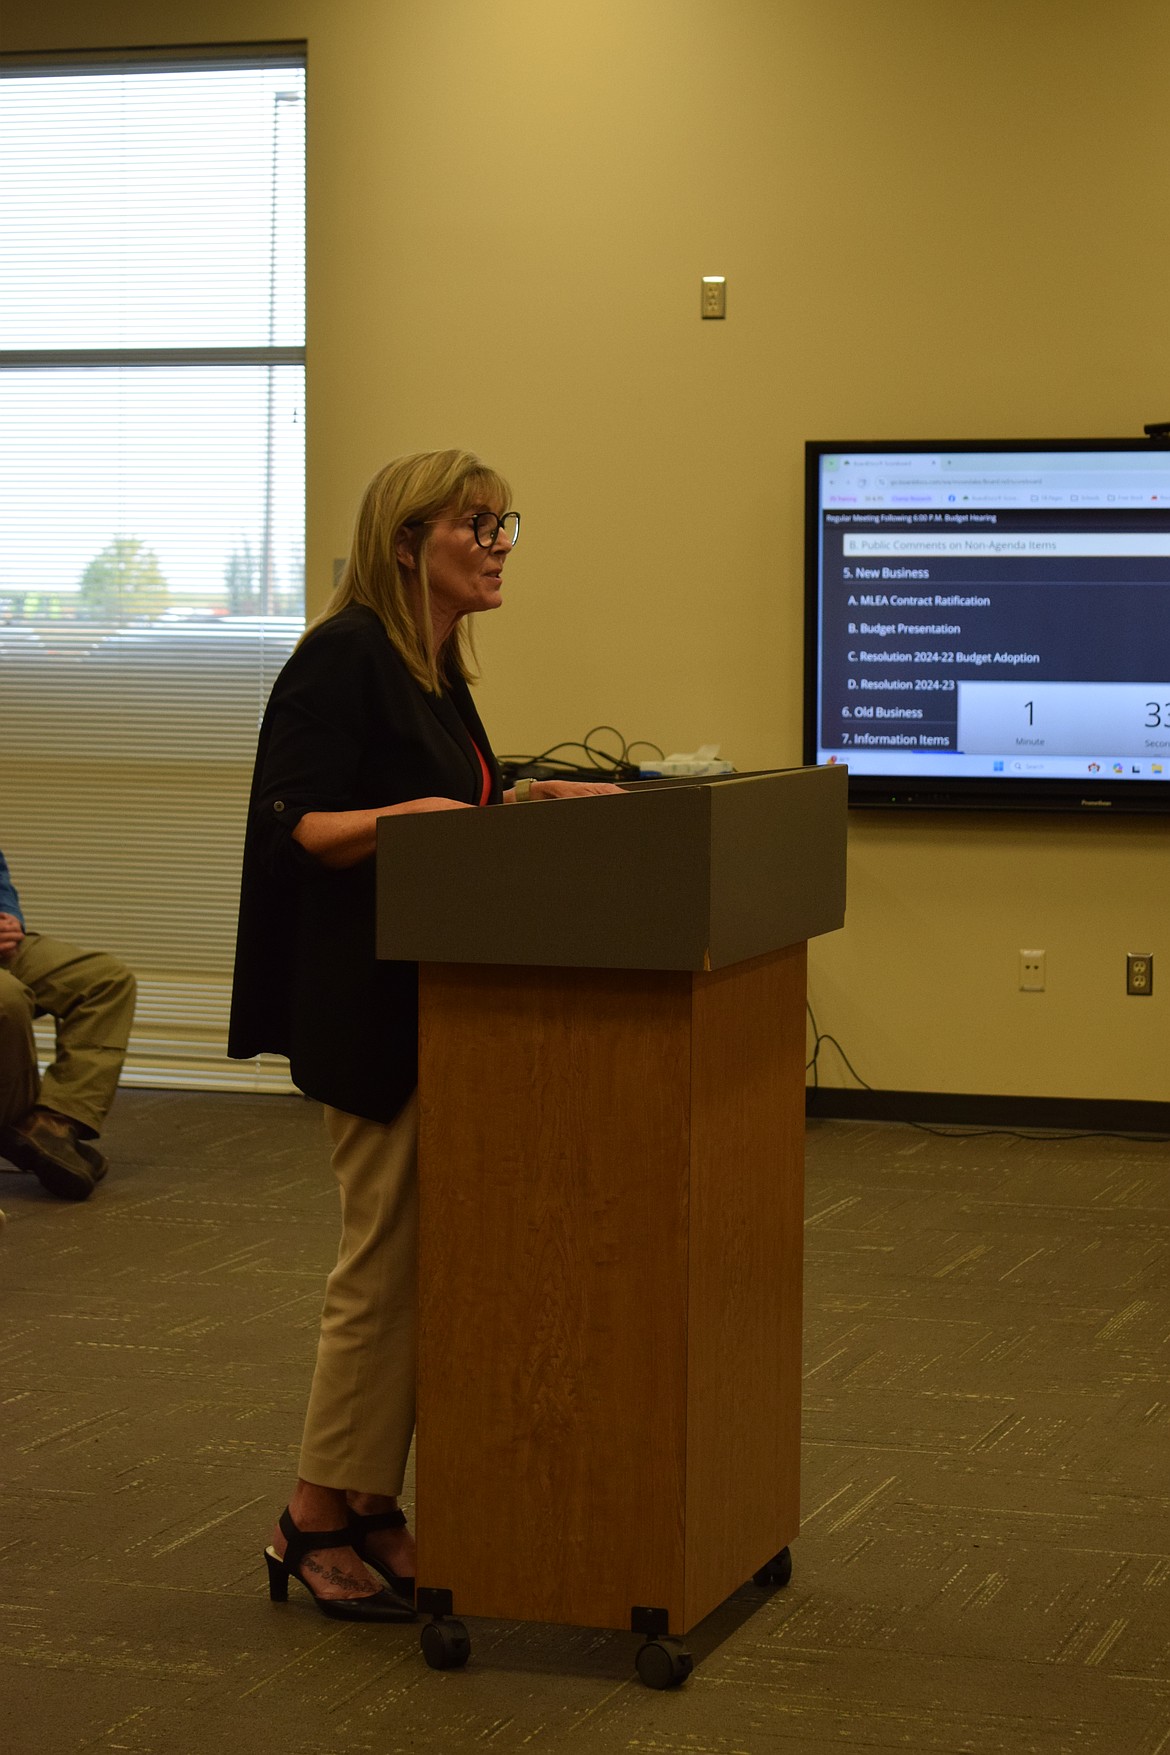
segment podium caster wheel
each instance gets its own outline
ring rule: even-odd
[[[648,1641],[638,1650],[635,1662],[638,1675],[643,1684],[652,1689],[661,1690],[680,1686],[693,1670],[693,1658],[679,1639],[667,1637]]]
[[[420,1644],[423,1655],[429,1667],[439,1670],[462,1668],[467,1663],[471,1650],[471,1643],[465,1624],[455,1619],[437,1619],[423,1626],[420,1635]]]
[[[753,1575],[753,1584],[770,1588],[781,1588],[788,1584],[792,1575],[792,1561],[789,1548],[785,1547]]]

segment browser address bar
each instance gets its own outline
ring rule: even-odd
[[[845,558],[884,557],[969,557],[973,556],[1078,557],[1170,556],[1170,531],[1162,533],[1027,533],[998,535],[990,533],[846,534],[842,543]]]
[[[990,475],[954,476],[949,474],[941,478],[937,475],[909,475],[898,478],[896,485],[901,488],[908,487],[925,487],[943,491],[964,488],[984,489],[994,487],[1009,487],[1014,489],[1037,488],[1046,486],[1045,478],[1040,476]],[[884,464],[873,473],[880,476]]]

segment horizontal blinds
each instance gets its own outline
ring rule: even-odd
[[[300,631],[293,618],[241,618],[220,629],[174,626],[156,635],[97,630],[93,643],[53,644],[0,631],[0,671],[4,680],[0,727],[4,758],[3,841],[29,926],[118,952],[138,971],[210,977],[230,971],[239,883],[240,850],[261,700]]]
[[[49,68],[0,66],[0,330],[0,832],[30,926],[122,955],[139,976],[139,1008],[126,1076],[129,1082],[227,1088],[289,1088],[283,1062],[236,1066],[223,1056],[243,826],[258,722],[274,678],[304,624],[303,69],[284,52],[271,67],[236,56],[223,64]]]
[[[0,221],[0,331],[5,349],[304,344],[304,74],[285,65],[151,70],[141,64],[131,70],[100,66],[88,75],[64,74],[47,67],[0,80],[3,175]]]

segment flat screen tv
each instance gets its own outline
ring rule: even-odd
[[[807,446],[805,762],[847,764],[851,804],[897,808],[1059,810],[1101,814],[1170,809],[1170,446],[1158,440],[810,442]]]

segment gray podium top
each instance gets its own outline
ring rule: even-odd
[[[620,795],[381,818],[377,838],[377,955],[382,958],[438,962],[648,969],[716,969],[837,929],[844,921],[847,773],[827,765],[724,778],[635,783]]]

